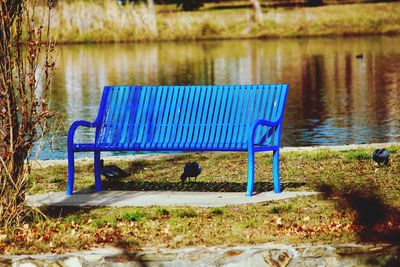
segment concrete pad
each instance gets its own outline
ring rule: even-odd
[[[251,197],[246,197],[244,192],[192,192],[170,191],[105,191],[93,193],[76,193],[72,196],[68,196],[63,192],[58,192],[28,196],[27,201],[28,205],[33,206],[40,206],[44,205],[53,206],[111,206],[115,207],[136,206],[140,207],[145,206],[182,206],[205,207],[215,207],[256,203],[292,198],[299,196],[315,195],[318,192],[284,192],[277,194],[273,192],[265,192],[257,194]]]

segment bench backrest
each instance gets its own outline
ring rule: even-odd
[[[287,85],[233,85],[225,86],[216,85],[208,86],[105,86],[97,119],[96,146],[107,149],[148,150],[246,150],[250,126],[256,119],[264,119],[270,121],[280,120],[282,115],[287,92]],[[279,137],[280,125],[272,133],[270,128],[269,132],[268,141],[279,145]],[[261,128],[256,134],[255,140],[260,140],[269,130]]]

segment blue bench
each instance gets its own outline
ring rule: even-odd
[[[252,196],[254,187],[254,153],[262,151],[273,151],[273,175],[274,189],[275,193],[280,193],[279,158],[280,139],[283,113],[288,90],[288,85],[225,85],[203,86],[105,86],[103,93],[98,114],[94,122],[80,121],[75,121],[71,126],[68,133],[68,172],[67,195],[71,195],[73,191],[74,179],[74,152],[89,151],[94,152],[94,166],[95,188],[97,192],[102,190],[101,182],[100,157],[101,151],[248,151],[248,169],[247,196]],[[74,143],[74,136],[76,129],[80,126],[95,128],[95,137],[93,143]]]

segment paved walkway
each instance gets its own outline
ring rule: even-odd
[[[63,192],[58,192],[38,195],[28,196],[27,199],[28,205],[35,206],[47,205],[50,206],[114,206],[118,207],[131,206],[182,206],[205,207],[218,207],[230,205],[235,205],[256,203],[277,200],[292,198],[299,196],[315,195],[317,192],[283,192],[279,194],[272,192],[265,192],[257,194],[251,197],[246,197],[244,192],[188,192],[166,191],[104,191],[97,193],[76,193],[72,196],[68,196]]]

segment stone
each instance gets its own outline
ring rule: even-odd
[[[52,262],[52,260],[48,259],[38,259],[30,256],[28,257],[20,257],[14,260],[12,266],[19,267],[35,267],[48,266],[50,262],[51,264]]]
[[[84,266],[91,266],[95,267],[99,266],[106,267],[142,267],[144,266],[149,267],[152,265],[143,264],[145,263],[134,261],[130,262],[104,262],[97,265],[97,264],[92,263]]]
[[[14,263],[13,266],[20,267],[36,267],[40,266],[35,264],[37,263],[26,261],[22,262],[21,263],[19,262]]]
[[[310,248],[306,248],[302,254],[303,257],[319,258],[320,257],[324,256],[324,255],[327,250],[327,248],[325,247],[308,247]]]
[[[265,261],[264,260],[263,255],[264,251],[260,249],[250,249],[234,256],[228,256],[227,258],[226,254],[221,258],[216,262],[218,262],[217,266],[232,267],[241,267],[245,266],[260,267],[266,267],[267,265]]]
[[[117,263],[123,263],[131,261],[135,261],[137,258],[135,256],[125,255],[113,255],[115,256],[110,256],[104,257],[104,261],[108,262]]]
[[[141,261],[150,262],[157,262],[168,261],[172,261],[176,259],[177,255],[178,254],[172,253],[156,253],[152,252],[154,253],[150,253],[142,254],[138,255],[138,257]]]
[[[235,262],[231,263],[227,263],[220,266],[227,267],[238,267],[249,266],[247,265],[243,262]]]
[[[321,246],[294,246],[275,244],[261,244],[257,245],[220,247],[153,250],[149,249],[130,254],[126,253],[119,249],[109,249],[111,248],[59,255],[52,254],[38,255],[0,256],[0,266],[31,267],[41,266],[54,267],[84,266],[93,267],[101,266],[154,267],[159,266],[166,267],[203,266],[240,267],[244,266],[261,267],[269,266],[278,267],[340,266],[399,266],[400,247],[387,244],[371,244],[367,245],[351,244],[332,246],[327,245]]]
[[[265,252],[264,257],[265,262],[270,266],[279,267],[285,267],[288,265],[292,258],[292,255],[286,250],[272,249]]]
[[[381,252],[385,250],[387,248],[383,246],[374,246],[370,248],[369,247],[369,252]]]
[[[341,264],[334,259],[336,258],[303,258],[301,257],[291,261],[288,267],[337,267],[348,266],[352,266],[354,265]]]
[[[364,253],[369,253],[369,246],[358,245],[354,244],[355,245],[340,245],[336,246],[336,253],[343,256],[344,255],[365,254]]]
[[[64,265],[64,266],[69,267],[78,267],[82,266],[82,265],[78,257],[71,257],[67,258],[67,259],[63,261]]]
[[[103,256],[99,255],[87,255],[83,258],[87,261],[90,262],[101,262],[103,260]]]
[[[52,261],[54,262],[49,262],[47,265],[47,267],[62,267],[64,266],[62,261]],[[43,263],[44,264],[40,266],[42,266],[45,264]]]
[[[233,257],[241,254],[242,252],[243,254],[243,250],[231,250],[226,252],[225,251],[224,256],[229,257]]]
[[[208,258],[212,257],[216,254],[212,253],[211,254],[208,250],[202,249],[195,252],[187,253],[181,258],[187,261],[193,261],[191,262],[197,261],[201,261]]]

